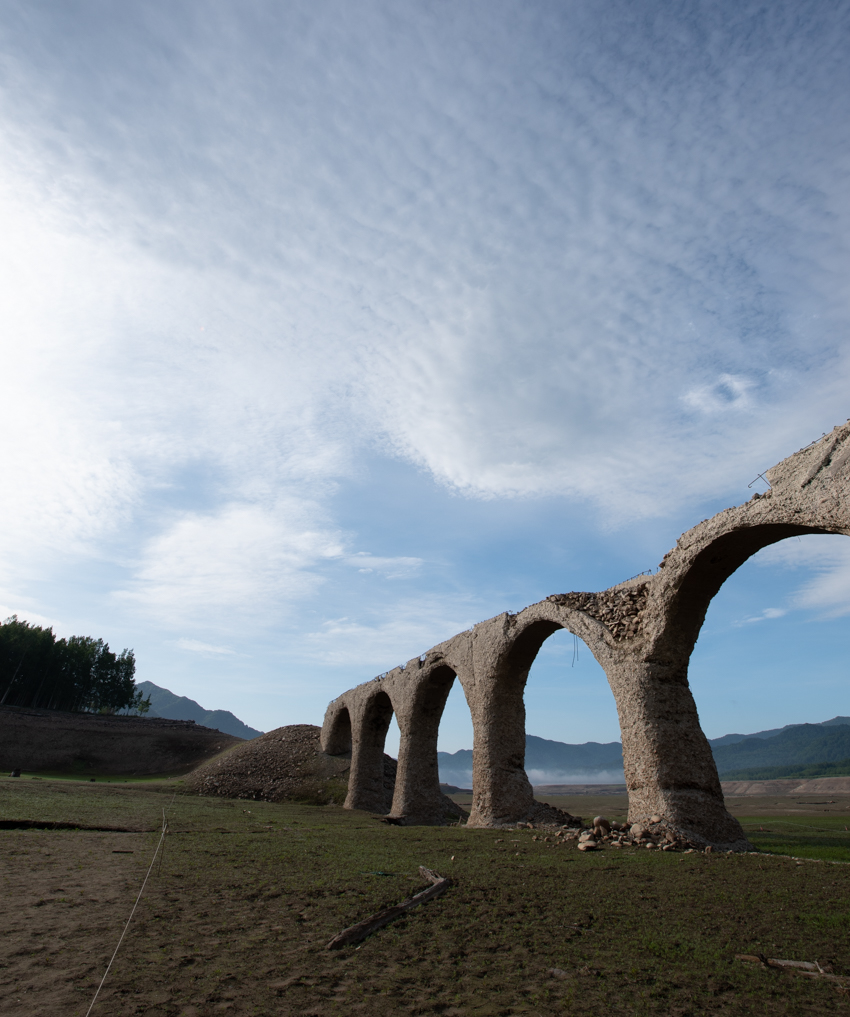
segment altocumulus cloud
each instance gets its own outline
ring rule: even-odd
[[[16,479],[3,496],[4,600],[30,575],[33,555],[110,556],[130,569],[115,598],[171,625],[242,611],[267,624],[280,607],[315,596],[334,563],[403,578],[421,569],[413,556],[356,563],[342,520],[329,516],[329,497],[367,451],[404,458],[466,498],[556,495],[582,501],[617,525],[730,491],[847,412],[848,214],[842,163],[847,154],[848,8],[818,3],[638,5],[416,4],[257,4],[156,2],[111,7],[79,2],[4,5],[3,198],[11,226],[0,241],[7,286],[2,314],[11,349],[0,406],[19,443],[4,443],[2,470]],[[194,471],[211,478],[202,493],[182,494],[182,478]],[[345,636],[369,654],[357,621]]]

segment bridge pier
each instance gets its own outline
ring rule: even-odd
[[[396,716],[401,735],[395,790],[390,816],[405,824],[428,825],[439,825],[445,822],[445,805],[440,787],[437,748],[439,725],[448,695],[455,677],[454,671],[442,665],[416,681],[411,695],[399,701]]]
[[[608,676],[617,703],[622,739],[625,777],[629,798],[629,822],[647,822],[656,814],[683,836],[698,843],[710,843],[725,849],[746,850],[749,846],[740,824],[727,810],[710,746],[701,728],[695,703],[687,681],[687,661],[668,665],[627,659],[608,666]]]
[[[348,794],[344,804],[345,808],[385,813],[389,807],[388,795],[384,779],[384,748],[386,736],[393,713],[393,707],[388,695],[380,690],[362,702],[356,703],[351,711],[352,753]]]
[[[524,675],[520,681],[500,676],[501,680],[488,676],[475,682],[475,697],[470,705],[474,732],[473,747],[473,803],[467,827],[489,827],[527,819],[534,809],[533,791],[525,770],[525,738]]]

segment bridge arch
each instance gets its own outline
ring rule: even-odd
[[[390,720],[394,703],[401,728],[413,738],[420,714],[429,733],[434,729],[424,702],[439,702],[438,683],[422,701],[415,693],[420,682],[428,683],[434,666],[448,662],[463,686],[474,727],[474,802],[469,826],[490,826],[536,817],[543,807],[534,802],[523,764],[525,743],[523,693],[528,671],[543,641],[560,626],[582,637],[606,672],[620,719],[630,818],[634,821],[660,816],[667,826],[698,842],[740,849],[748,846],[738,822],[726,811],[713,757],[700,725],[688,680],[688,662],[710,602],[728,577],[759,549],[791,536],[816,533],[850,534],[850,421],[764,473],[772,489],[742,505],[725,510],[682,535],[655,575],[639,577],[598,593],[555,594],[515,615],[501,614],[443,643],[386,677]],[[354,760],[369,757],[382,714],[378,703],[370,714],[364,704],[374,702],[374,681],[345,694],[352,711],[352,771],[348,803],[361,800]]]
[[[343,755],[352,752],[352,727],[350,711],[345,702],[336,701],[329,706],[323,725],[321,743],[323,751],[330,755]]]
[[[450,691],[457,677],[457,671],[444,661],[439,661],[422,671],[408,687],[404,705],[397,714],[401,735],[395,791],[390,815],[406,823],[439,824],[445,820],[445,804],[440,787],[437,749],[440,723]]]
[[[389,797],[384,770],[384,747],[387,733],[394,711],[393,703],[387,691],[379,687],[367,690],[357,705],[352,718],[352,755],[348,793],[345,803],[346,808],[367,810],[377,812],[386,812],[389,805]]]
[[[678,656],[692,653],[711,602],[728,579],[751,557],[764,548],[792,537],[813,534],[848,534],[850,530],[843,527],[816,526],[777,522],[766,522],[754,525],[732,529],[715,537],[697,552],[666,601],[664,626],[653,646],[657,651]]]

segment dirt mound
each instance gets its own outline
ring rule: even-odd
[[[342,804],[347,794],[351,753],[332,757],[322,751],[320,745],[321,728],[311,725],[292,725],[271,731],[257,738],[242,743],[190,773],[184,782],[187,792],[201,795],[277,802],[298,801],[313,804]],[[384,771],[385,813],[390,811],[395,784],[397,761],[384,754]],[[467,814],[446,796],[446,819],[453,822]]]
[[[293,725],[271,731],[257,738],[240,744],[190,773],[184,782],[188,791],[201,795],[269,801],[299,800],[317,804],[341,804],[346,796],[350,756],[330,756],[321,751],[319,742],[320,728],[312,725]],[[392,764],[391,787],[394,783],[395,761],[385,757]],[[385,785],[388,776],[385,768]]]

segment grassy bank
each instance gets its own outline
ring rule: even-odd
[[[582,855],[572,847],[554,846],[535,833],[437,828],[398,828],[341,809],[190,798],[141,787],[0,780],[1,818],[83,823],[105,831],[2,831],[4,922],[14,949],[0,960],[0,1003],[4,1013],[85,1013],[155,849],[164,806],[172,831],[92,1017],[102,1015],[323,1014],[551,1014],[599,1010],[622,1015],[819,1014],[850,1009],[846,997],[832,984],[741,964],[734,954],[762,952],[769,956],[834,963],[836,972],[850,976],[850,866],[802,863],[771,857],[663,853],[632,848]],[[417,869],[422,863],[456,880],[449,892],[353,948],[328,953],[324,945],[342,928],[423,888]],[[792,834],[757,817],[773,847],[847,850],[835,825]],[[150,832],[108,833],[110,826]]]

